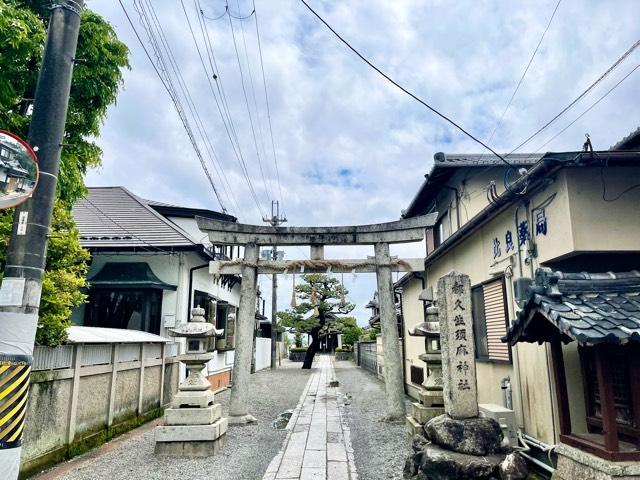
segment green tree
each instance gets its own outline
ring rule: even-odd
[[[344,317],[339,320],[337,327],[342,333],[342,344],[346,346],[353,346],[355,342],[357,342],[362,334],[362,329],[358,325],[356,319],[353,317]]]
[[[345,297],[348,292],[338,280],[330,276],[322,274],[309,274],[301,276],[304,283],[296,285],[295,290],[296,298],[301,301],[295,307],[278,313],[279,320],[283,326],[291,328],[297,334],[307,333],[311,336],[312,341],[308,348],[302,368],[307,369],[311,368],[314,357],[320,346],[320,335],[324,328],[338,324],[338,314],[346,315],[354,309],[355,305],[345,301]]]
[[[83,290],[89,254],[80,247],[78,233],[70,212],[72,205],[87,193],[83,178],[88,168],[100,165],[102,152],[93,140],[98,136],[109,105],[114,103],[122,83],[122,70],[128,67],[128,49],[117,37],[111,25],[93,11],[85,9],[82,14],[76,58],[80,60],[75,66],[73,75],[57,191],[57,198],[52,221],[40,310],[37,343],[54,346],[66,338],[65,328],[70,324],[69,318],[73,309],[85,300]],[[34,95],[45,42],[50,3],[39,0],[0,0],[0,117],[0,128],[27,138],[30,119],[30,106]],[[5,254],[13,218],[13,210],[0,212],[0,264],[4,270]]]

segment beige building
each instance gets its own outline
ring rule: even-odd
[[[637,453],[640,442],[640,388],[630,378],[640,378],[640,366],[625,368],[619,353],[632,362],[639,361],[640,315],[630,312],[640,304],[630,299],[629,310],[606,311],[615,317],[626,317],[621,330],[605,316],[594,314],[595,321],[570,328],[527,288],[533,283],[539,293],[549,286],[548,278],[573,279],[567,272],[629,272],[640,268],[640,129],[607,151],[509,155],[507,164],[491,154],[459,155],[436,153],[433,167],[403,216],[408,218],[434,211],[440,215],[436,226],[427,232],[425,273],[405,275],[396,285],[402,299],[405,375],[408,394],[416,397],[425,364],[417,358],[424,350],[424,338],[408,336],[408,330],[424,320],[424,307],[417,297],[424,288],[436,289],[437,279],[453,269],[471,276],[479,403],[502,404],[515,410],[521,433],[548,445],[564,444],[560,449],[567,457],[586,454],[589,460],[640,460],[631,454],[618,455],[611,449]],[[592,283],[603,276],[582,275],[578,286],[564,281],[565,288],[578,288],[579,292],[554,292],[553,302],[560,302],[558,294],[570,295],[566,314],[576,322],[584,320],[585,313],[569,301],[583,294],[590,299],[608,287],[617,296],[629,294],[633,300],[640,290],[640,274],[608,275],[610,286],[601,287]],[[620,349],[607,358],[613,385],[602,387],[588,359],[601,343]],[[599,387],[612,390],[615,404],[609,412],[617,431],[616,445],[611,444],[606,425],[606,401],[600,399]],[[515,318],[520,318],[517,331],[510,332],[509,344],[502,341]],[[561,369],[566,382],[565,392],[555,386]],[[522,320],[523,308],[530,315]],[[531,318],[548,318],[530,323]]]

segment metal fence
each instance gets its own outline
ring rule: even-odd
[[[375,340],[374,342],[360,342],[358,345],[358,359],[360,367],[374,374],[374,375],[378,375],[377,357],[377,348]]]

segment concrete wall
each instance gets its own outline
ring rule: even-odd
[[[402,287],[403,308],[402,306],[405,329],[404,333],[405,351],[405,378],[407,389],[407,393],[414,398],[418,399],[418,390],[419,386],[411,383],[411,365],[424,369],[424,377],[426,380],[426,364],[422,361],[418,359],[419,355],[425,352],[424,337],[416,337],[408,334],[409,329],[424,321],[424,314],[423,303],[417,299],[422,290],[422,279],[415,277],[408,280]]]
[[[93,365],[80,361],[82,349],[92,346],[74,345],[73,363],[54,370],[37,370],[32,372],[21,460],[21,475],[26,476],[99,445],[114,436],[160,415],[163,407],[169,403],[177,390],[179,375],[179,365],[174,357],[156,358],[146,354],[142,361],[118,362],[117,347],[110,363]],[[36,357],[43,347],[35,352]]]

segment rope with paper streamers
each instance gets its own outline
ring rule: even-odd
[[[359,268],[380,266],[373,259],[355,263],[344,263],[340,260],[314,260],[304,259],[302,260],[292,260],[287,263],[287,267],[283,269],[283,274],[297,272],[304,273],[306,269],[313,270],[323,270],[327,273],[331,273],[332,269],[336,268],[353,271]],[[223,262],[225,266],[231,266],[240,265],[248,267],[257,268],[260,266],[267,267],[273,267],[276,262],[268,261],[261,261],[260,264],[256,262],[246,262],[242,259],[238,259]],[[392,267],[397,266],[411,267],[407,261],[400,259],[391,259],[388,266]],[[221,276],[219,272],[213,271],[214,277]],[[219,264],[214,263],[213,265],[219,268]]]

